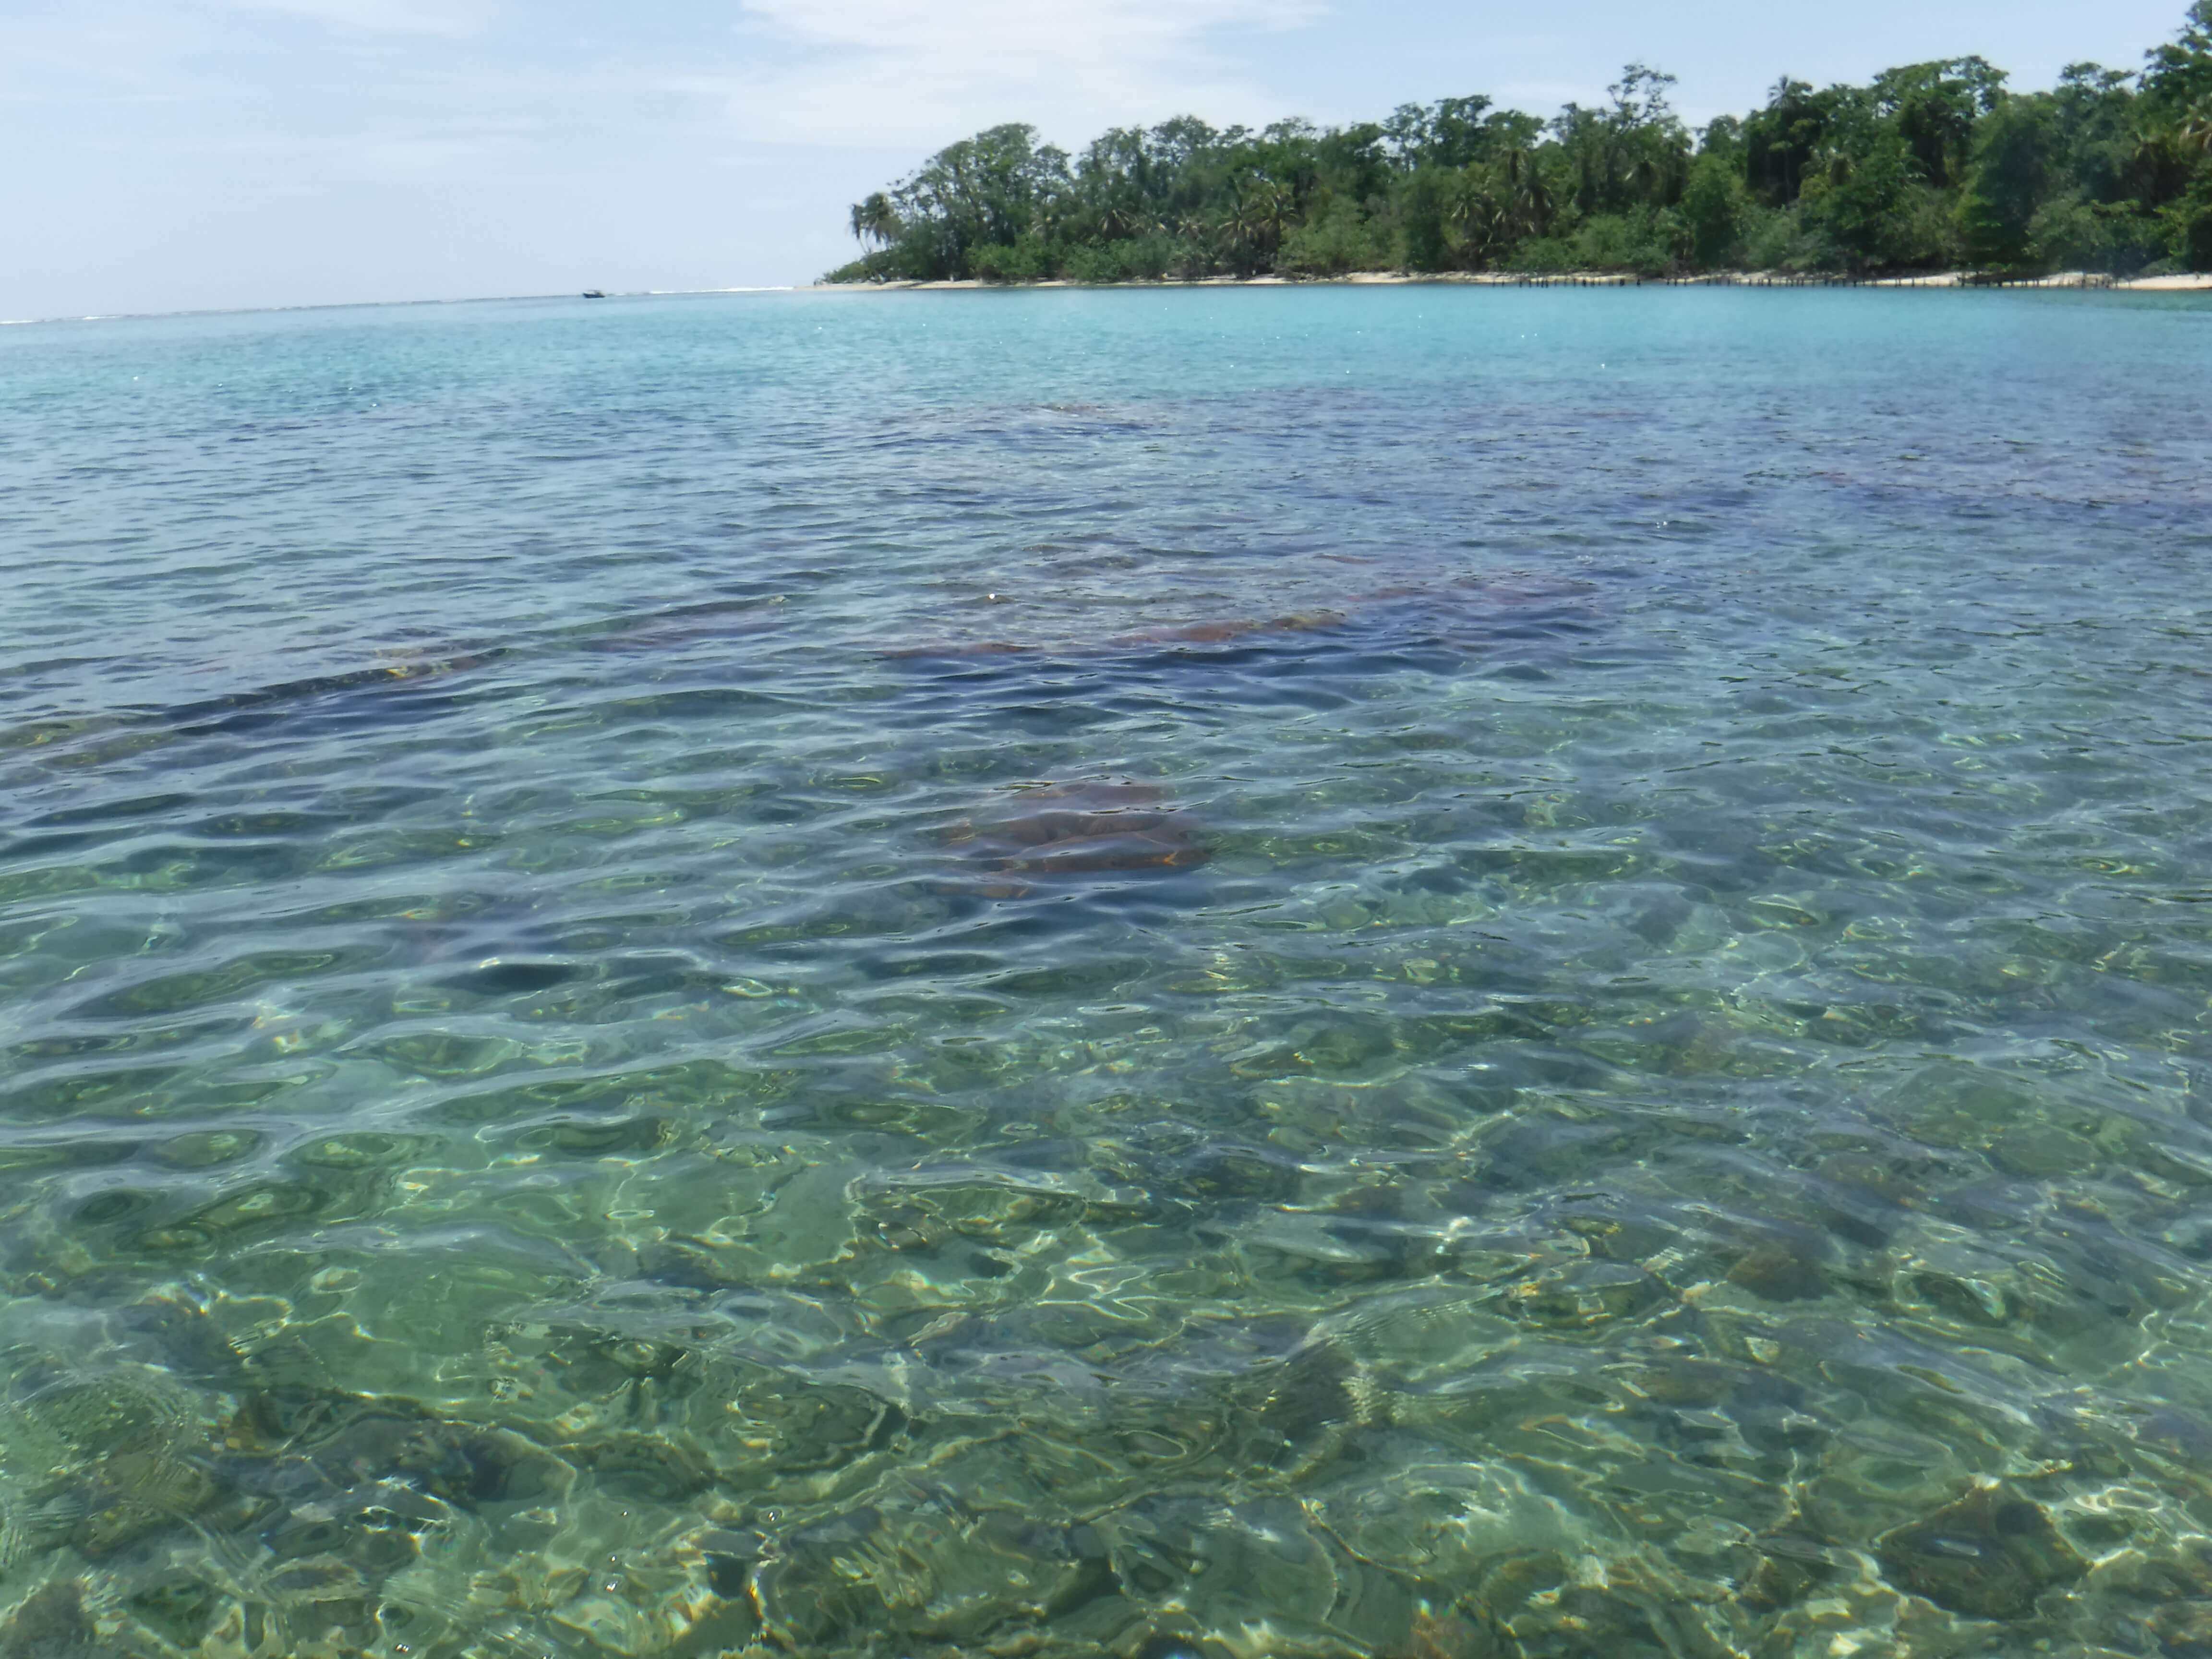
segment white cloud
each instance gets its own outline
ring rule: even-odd
[[[1216,59],[1209,45],[1226,31],[1291,27],[1316,14],[1314,0],[740,0],[740,10],[775,62],[714,81],[743,135],[755,139],[831,144],[935,147],[1000,120],[1030,120],[1061,141],[1079,140],[1109,125],[1154,121],[1177,112],[1202,112],[1212,118],[1261,118],[1268,109],[1267,96]]]
[[[227,0],[234,9],[287,14],[365,31],[414,34],[457,36],[474,33],[483,22],[483,7],[449,0]]]

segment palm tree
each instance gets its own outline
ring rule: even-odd
[[[1443,207],[1444,222],[1457,232],[1463,256],[1472,268],[1487,263],[1496,244],[1512,240],[1510,210],[1498,202],[1474,167],[1459,172],[1450,186]]]
[[[2188,118],[2172,127],[2145,123],[2133,128],[2128,165],[2131,193],[2148,206],[2157,206],[2181,193],[2187,185],[2188,166],[2186,156]]]
[[[2185,153],[2192,151],[2200,155],[2212,155],[2212,104],[2198,106],[2185,112],[2173,130],[2173,140]]]
[[[1509,151],[1504,158],[1510,209],[1517,227],[1528,234],[1542,236],[1548,233],[1553,205],[1534,155],[1522,148]]]
[[[1236,198],[1225,228],[1235,243],[1255,256],[1249,263],[1256,265],[1267,264],[1280,244],[1289,214],[1289,194],[1280,184],[1262,180],[1236,186]]]
[[[1117,202],[1106,207],[1098,216],[1101,232],[1109,239],[1133,237],[1164,227],[1138,209],[1125,203]]]
[[[853,206],[850,211],[850,227],[857,242],[865,249],[871,240],[880,246],[887,246],[895,239],[902,227],[899,216],[886,194],[880,191],[872,193],[862,202]]]

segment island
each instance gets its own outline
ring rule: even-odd
[[[945,148],[904,179],[850,209],[860,257],[823,278],[836,284],[1340,279],[1360,274],[1508,280],[1566,271],[1626,280],[1761,274],[1768,279],[2023,280],[2058,273],[2187,284],[2212,268],[2212,0],[2195,0],[2178,34],[2133,72],[2075,64],[2047,91],[2013,91],[2007,74],[1978,56],[1913,64],[1825,89],[1784,76],[1760,109],[1691,129],[1671,105],[1672,76],[1631,64],[1600,106],[1568,106],[1547,121],[1471,95],[1401,106],[1386,120],[1332,128],[1291,118],[1255,131],[1182,117],[1148,129],[1111,130],[1072,156],[1022,123],[1000,125]]]

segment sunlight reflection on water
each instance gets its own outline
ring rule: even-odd
[[[2088,295],[1397,290],[695,299],[39,326],[0,341],[0,509],[18,576],[0,609],[0,1651],[438,1656],[738,1652],[1489,1656],[2197,1650],[2212,1632],[2206,1021],[2212,978],[2204,560],[2212,460],[2200,302]]]

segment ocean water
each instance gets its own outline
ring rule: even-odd
[[[0,339],[0,1654],[568,1659],[604,1655],[1473,1659],[2212,1653],[2212,301],[2158,295],[1403,289],[732,297],[459,306],[32,325]]]

